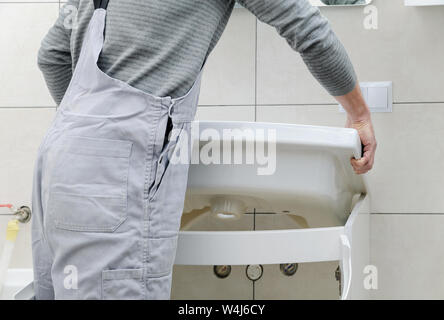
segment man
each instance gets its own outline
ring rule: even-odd
[[[33,250],[36,299],[168,299],[170,294],[172,269],[186,186],[188,165],[169,165],[168,154],[176,145],[181,134],[189,133],[191,122],[195,114],[203,65],[222,34],[234,6],[234,0],[109,0],[71,0],[62,8],[60,16],[42,42],[38,62],[53,98],[59,106],[57,114],[40,147],[35,169],[33,191]],[[299,52],[312,73],[332,96],[336,97],[348,113],[348,126],[358,129],[364,148],[364,156],[361,160],[352,159],[351,164],[358,175],[367,172],[373,165],[376,144],[369,111],[362,97],[353,68],[345,51],[324,17],[305,0],[238,0],[242,5],[263,21],[275,27],[294,50]],[[71,8],[77,8],[78,28],[69,28]],[[165,138],[175,128],[179,136],[169,140]]]

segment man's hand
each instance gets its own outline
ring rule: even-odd
[[[354,170],[358,174],[364,174],[373,168],[375,153],[377,144],[372,123],[370,116],[368,119],[357,121],[353,121],[348,116],[346,127],[353,128],[357,130],[360,137],[363,148],[363,156],[360,160],[355,159],[351,159],[351,164]]]
[[[351,159],[351,164],[357,174],[363,174],[368,172],[373,167],[376,148],[377,144],[371,119],[371,115],[368,107],[362,95],[359,85],[357,85],[352,92],[342,96],[335,97],[338,102],[342,105],[347,112],[348,115],[347,120],[346,127],[353,128],[357,130],[364,148],[363,151],[363,156],[360,160],[355,159]]]

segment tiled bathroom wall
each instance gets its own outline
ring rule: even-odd
[[[377,298],[444,298],[444,252],[440,250],[444,233],[444,162],[444,143],[440,140],[444,133],[444,39],[442,32],[444,21],[444,6],[430,7],[405,7],[402,0],[372,0],[378,12],[378,29],[366,30],[363,25],[366,14],[363,7],[325,7],[321,8],[347,49],[361,81],[393,81],[394,99],[393,113],[373,114],[379,144],[375,168],[368,176],[372,200],[372,263],[378,267],[379,283],[372,295]],[[209,60],[204,74],[198,119],[280,122],[336,126],[344,126],[345,117],[336,104],[311,76],[300,58],[272,28],[260,22],[245,9],[235,9],[225,33]],[[11,202],[17,205],[30,205],[32,166],[39,142],[56,111],[36,64],[36,56],[40,41],[57,16],[60,5],[59,1],[0,1],[0,203]],[[197,298],[207,292],[217,298],[337,298],[337,284],[334,278],[335,262],[324,265],[301,265],[291,281],[284,277],[277,266],[265,266],[263,277],[253,285],[245,276],[245,267],[233,268],[232,275],[224,280],[215,278],[211,268],[182,267],[176,268],[173,296]],[[30,237],[28,224],[19,235],[13,267],[31,267]],[[287,223],[274,217],[257,217],[258,227],[282,226]],[[7,219],[0,216],[0,239],[4,238]],[[247,219],[243,227],[252,230],[253,222]],[[214,222],[208,221],[206,228],[214,228]]]

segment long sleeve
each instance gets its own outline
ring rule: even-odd
[[[38,65],[43,74],[45,80],[50,93],[57,105],[61,102],[72,76],[72,60],[70,48],[70,36],[71,30],[69,24],[69,10],[65,10],[62,8],[59,16],[55,23],[48,32],[42,41],[38,54]]]
[[[102,71],[139,89],[156,95],[178,97],[186,93],[191,86],[200,70],[202,63],[212,50],[222,34],[232,10],[235,0],[216,0],[208,1],[180,0],[180,7],[177,0],[149,1],[128,0],[110,2],[107,24],[106,39],[101,57],[98,63]],[[252,12],[261,20],[275,27],[294,49],[299,52],[312,73],[333,96],[342,95],[352,90],[357,80],[351,63],[342,45],[319,10],[311,6],[308,0],[236,0]],[[72,76],[72,70],[78,59],[84,34],[93,11],[92,0],[69,0],[61,9],[59,17],[42,42],[38,57],[38,64],[43,74],[50,92],[57,104],[61,102]],[[78,27],[70,30],[69,25],[74,15],[70,8],[78,8],[77,17]]]
[[[236,0],[243,6],[254,14],[261,21],[275,27],[279,34],[284,37],[290,46],[299,53],[312,74],[329,93],[334,96],[340,96],[348,93],[353,90],[356,84],[356,75],[351,62],[343,46],[331,28],[326,18],[322,16],[318,8],[313,7],[308,0]]]

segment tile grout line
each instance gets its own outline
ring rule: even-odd
[[[418,101],[405,102],[399,101],[401,102],[393,102],[394,105],[400,105],[405,104],[409,105],[416,104],[443,104],[444,102],[438,101],[422,101],[424,102]]]
[[[418,213],[401,212],[383,213],[378,212],[376,213],[374,212],[370,214],[373,215],[408,215],[444,215],[444,213],[436,213],[426,212]]]
[[[339,106],[335,103],[269,103],[261,104],[257,103],[253,104],[237,104],[203,104],[198,107],[246,107],[250,106],[257,107],[277,107],[281,106],[286,107],[294,107],[315,106],[323,107],[330,106]],[[394,102],[393,105],[401,105],[405,104],[407,105],[411,105],[418,104],[416,105],[439,104],[444,104],[444,100],[443,102],[435,101],[437,102]]]
[[[253,292],[252,300],[255,300],[255,281],[252,281],[252,286],[253,290],[252,294]]]
[[[444,212],[434,212],[436,213],[430,212],[413,212],[415,213],[409,212],[382,212],[384,213],[378,212],[372,212],[369,214],[374,215],[444,215]],[[280,213],[270,212],[255,212],[255,209],[253,212],[249,212],[243,213],[249,215],[253,214],[258,215],[284,215]],[[288,214],[291,215],[293,214]]]
[[[257,105],[258,107],[257,100],[258,102],[257,96],[258,90],[257,92],[258,74],[258,26],[258,20],[256,17],[255,22],[255,62],[254,87],[254,98],[255,96],[254,103],[255,106],[254,111],[254,121],[257,122]]]
[[[255,121],[257,121],[256,117],[256,113],[257,107],[309,107],[311,106],[316,107],[320,107],[337,106],[337,104],[331,103],[320,104],[316,103],[296,104],[254,104],[207,104],[199,105],[198,107],[204,108],[227,107],[255,107]],[[0,110],[3,109],[11,109],[18,108],[16,109],[25,108],[33,108],[37,109],[44,108],[57,108],[57,106],[24,106],[16,105],[18,106],[10,105],[6,105],[4,106],[0,106]],[[444,102],[398,102],[393,105],[400,105],[404,104],[411,105],[417,104],[418,105],[425,105],[429,104],[431,105],[440,104],[444,104]]]
[[[259,19],[255,18],[255,50],[254,57],[255,61],[254,82],[254,122],[257,122],[257,80],[258,76],[257,73],[257,69],[258,61],[257,63],[258,53],[258,33],[257,35],[258,27],[258,20]],[[253,214],[253,230],[256,230],[256,209],[254,209]],[[253,283],[253,301],[255,297],[255,292],[254,281]]]

